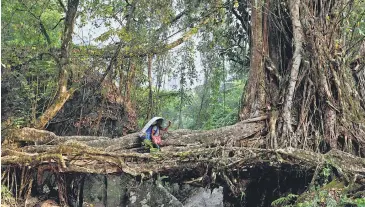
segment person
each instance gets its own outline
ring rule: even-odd
[[[162,134],[167,131],[171,124],[171,121],[168,121],[168,126],[164,128],[163,128],[162,124],[164,119],[159,117],[154,118],[154,119],[158,118],[156,121],[149,126],[146,127],[149,127],[145,130],[143,130],[144,132],[143,131],[144,136],[142,136],[143,138],[143,143],[145,147],[150,149],[150,151],[155,149],[154,146],[154,144],[157,148],[157,150],[160,150],[160,146],[162,142],[161,137]]]
[[[162,135],[161,131],[166,133],[171,124],[171,121],[168,121],[168,126],[164,128],[162,126],[163,120],[161,119],[157,121],[156,125],[152,125],[151,132],[151,136],[152,142],[156,145],[158,150],[160,150],[160,146],[162,141],[161,139],[161,135]]]

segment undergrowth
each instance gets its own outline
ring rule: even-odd
[[[18,205],[15,199],[10,191],[5,185],[1,185],[1,206],[6,207],[17,207]]]
[[[290,194],[279,198],[273,201],[271,205],[275,207],[316,207],[320,206],[331,207],[365,207],[365,198],[357,198],[353,196],[350,196],[347,194],[349,186],[344,186],[344,184],[335,178],[330,179],[332,174],[333,176],[332,168],[328,166],[325,166],[317,179],[322,180],[323,184],[318,184],[312,187],[306,192],[300,195]]]

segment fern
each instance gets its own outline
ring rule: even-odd
[[[285,197],[282,197],[276,200],[271,203],[272,206],[281,206],[289,204],[291,202],[299,196],[294,194],[289,194]]]

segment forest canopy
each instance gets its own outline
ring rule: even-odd
[[[124,125],[121,130],[116,126],[109,130],[117,130],[118,136],[130,131],[135,131],[153,116],[160,115],[173,120],[174,128],[209,129],[236,123],[240,106],[240,99],[247,74],[249,64],[248,35],[236,17],[229,9],[237,9],[237,2],[227,2],[175,1],[165,2],[137,1],[133,2],[125,1],[108,2],[88,1],[79,2],[45,1],[30,2],[26,1],[2,2],[2,55],[3,71],[2,122],[4,127],[16,127],[33,126],[37,128],[52,128],[55,124],[70,125],[62,130],[62,134],[71,134],[76,131],[71,127],[77,124],[79,134],[91,134],[80,128],[91,127],[98,128],[106,124]],[[99,111],[111,104],[110,102],[120,103],[122,110],[114,120],[106,115],[101,115]],[[95,129],[94,134],[110,133]],[[72,102],[73,110],[68,110],[67,105]],[[104,103],[97,106],[92,102]],[[90,118],[97,123],[91,123]],[[68,6],[76,10],[67,9]],[[64,112],[58,112],[63,108]]]

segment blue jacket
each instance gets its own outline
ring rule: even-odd
[[[152,139],[152,135],[151,137],[153,127],[157,125],[153,125],[149,127],[146,132],[146,135],[145,139],[150,140]],[[159,130],[159,127],[157,127],[157,130],[156,130],[154,135],[158,134]]]

